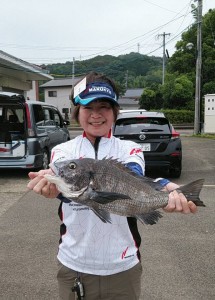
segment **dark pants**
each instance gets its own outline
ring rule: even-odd
[[[137,300],[140,298],[141,290],[141,282],[142,266],[139,262],[137,265],[130,269],[116,274],[105,276],[101,276],[82,273],[79,274],[81,282],[83,283],[85,291],[85,295],[84,300]],[[67,300],[73,300],[77,299],[76,294],[71,290],[74,285],[75,278],[77,277],[77,272],[70,269],[59,263],[59,269],[57,275],[59,290],[60,299]]]

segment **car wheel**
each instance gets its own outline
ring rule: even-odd
[[[182,166],[180,162],[179,164],[171,166],[169,170],[169,176],[173,178],[179,178],[181,176]]]
[[[42,166],[43,169],[48,169],[49,167],[49,154],[47,149],[44,149],[43,151]]]

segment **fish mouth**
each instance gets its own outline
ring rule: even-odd
[[[79,197],[86,191],[88,187],[87,186],[77,191],[72,191],[72,185],[67,183],[59,176],[55,175],[45,174],[44,177],[45,178],[51,183],[55,184],[60,193],[61,192],[64,197],[69,198],[73,198],[75,199]]]

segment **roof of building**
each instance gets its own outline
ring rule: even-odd
[[[140,98],[144,90],[143,88],[137,88],[133,89],[127,89],[125,93],[122,97],[125,98],[123,97],[128,98]]]
[[[59,87],[72,86],[78,82],[81,78],[79,77],[75,77],[73,82],[73,78],[71,77],[67,78],[56,78],[45,83],[41,85],[40,86],[40,87],[45,88],[55,87]]]
[[[7,76],[20,77],[20,76],[25,80],[48,80],[54,78],[50,75],[49,75],[47,70],[45,70],[38,66],[27,62],[13,56],[5,52],[0,50],[0,74],[7,75]]]
[[[134,99],[128,98],[119,98],[118,103],[121,108],[122,109],[126,109],[130,108],[135,109],[139,109],[139,101]]]

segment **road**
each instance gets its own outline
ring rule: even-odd
[[[205,178],[205,183],[201,196],[208,207],[200,208],[197,215],[166,214],[155,226],[147,226],[139,225],[142,241],[141,250],[143,269],[142,285],[143,294],[141,300],[187,300],[200,300],[204,299],[215,300],[215,285],[214,281],[215,267],[215,217],[215,201],[214,197],[215,189],[215,158],[214,154],[215,140],[204,139],[182,136],[183,152],[183,169],[181,177],[174,181],[181,184],[200,178]],[[58,299],[58,295],[55,275],[56,271],[56,257],[60,223],[57,216],[57,209],[60,202],[56,199],[46,199],[26,190],[26,185],[28,180],[26,171],[0,171],[0,224],[1,228],[0,235],[1,250],[0,257],[1,261],[0,300],[21,299],[41,300]]]

